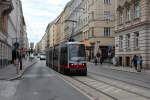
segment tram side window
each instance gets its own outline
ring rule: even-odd
[[[52,54],[52,50],[50,50],[49,55],[49,61],[51,66],[52,64],[52,58],[53,60],[52,56],[53,58]]]
[[[63,47],[62,46],[61,51],[60,64],[63,65],[67,65],[67,59],[68,61],[67,56],[67,47]]]
[[[56,60],[58,59],[58,50],[56,49],[54,49],[54,52],[53,59]]]

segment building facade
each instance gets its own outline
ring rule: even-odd
[[[114,54],[113,47],[114,49],[115,43],[114,33],[115,27],[115,12],[116,12],[114,8],[116,8],[116,1],[118,0],[71,0],[71,1],[67,3],[64,9],[61,13],[53,22],[54,23],[50,25],[48,33],[50,34],[48,34],[49,40],[48,38],[49,43],[49,47],[51,47],[65,41],[69,41],[69,39],[74,39],[75,41],[79,41],[84,43],[86,46],[87,56],[91,58],[95,58],[94,57],[98,51],[99,50],[102,56],[106,58],[110,56],[112,57]]]
[[[13,7],[12,0],[6,0],[8,1],[4,0],[0,0],[0,68],[2,68],[8,64],[11,59],[11,47],[8,42],[9,35],[8,30],[8,24],[9,18],[8,20],[9,15],[13,9]]]
[[[111,57],[114,55],[115,37],[114,39],[115,21],[115,12],[116,2],[117,4],[116,0],[82,0],[76,9],[78,9],[76,16],[76,21],[77,21],[75,29],[74,39],[82,42],[86,45],[87,55],[90,58],[94,58],[97,52],[100,52],[101,54],[104,58],[108,58],[110,55]]]
[[[46,53],[47,48],[48,50],[47,46],[48,42],[47,44],[47,34],[46,32],[42,38],[39,43],[38,42],[36,47],[38,48],[38,52],[41,53]]]
[[[118,57],[118,59],[119,65],[126,66],[131,66],[132,59],[134,55],[141,56],[142,56],[143,60],[143,67],[148,68],[150,68],[150,29],[150,0],[118,0],[117,3],[117,17],[116,30],[115,28],[116,34],[115,40],[116,52],[116,57]]]
[[[7,36],[6,40],[8,45],[9,45],[9,49],[4,51],[8,51],[4,53],[2,53],[10,59],[7,59],[9,61],[13,60],[12,59],[11,54],[12,56],[12,49],[14,49],[14,45],[13,44],[17,42],[19,45],[20,50],[21,50],[23,49],[20,49],[24,47],[24,43],[23,43],[25,40],[24,35],[26,32],[26,28],[23,27],[26,27],[25,22],[24,16],[23,15],[22,4],[21,0],[12,0],[11,3],[12,7],[13,5],[13,10],[7,15],[8,16],[4,18],[5,22],[4,27],[5,25],[3,33],[7,34]],[[9,2],[5,3],[5,4],[9,4],[7,3]],[[10,0],[6,0],[8,1]],[[6,59],[6,57],[4,58]]]

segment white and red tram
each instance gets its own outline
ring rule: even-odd
[[[67,43],[62,43],[64,44],[57,45],[51,48],[48,49],[50,50],[47,50],[46,64],[53,69],[61,73],[66,74],[74,74],[87,75],[87,69],[86,60],[85,45],[83,43],[79,42],[65,42]]]

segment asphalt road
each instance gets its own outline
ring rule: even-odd
[[[52,70],[49,68],[45,66],[45,61],[39,61],[39,62],[26,71],[22,78],[18,80],[10,82],[2,82],[0,85],[0,100],[89,100],[88,98],[78,91],[69,85],[64,81],[58,77],[57,73],[56,73]]]

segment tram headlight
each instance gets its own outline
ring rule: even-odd
[[[71,63],[68,65],[75,66],[73,65],[75,64]]]
[[[81,64],[84,66],[86,66],[86,63]]]

